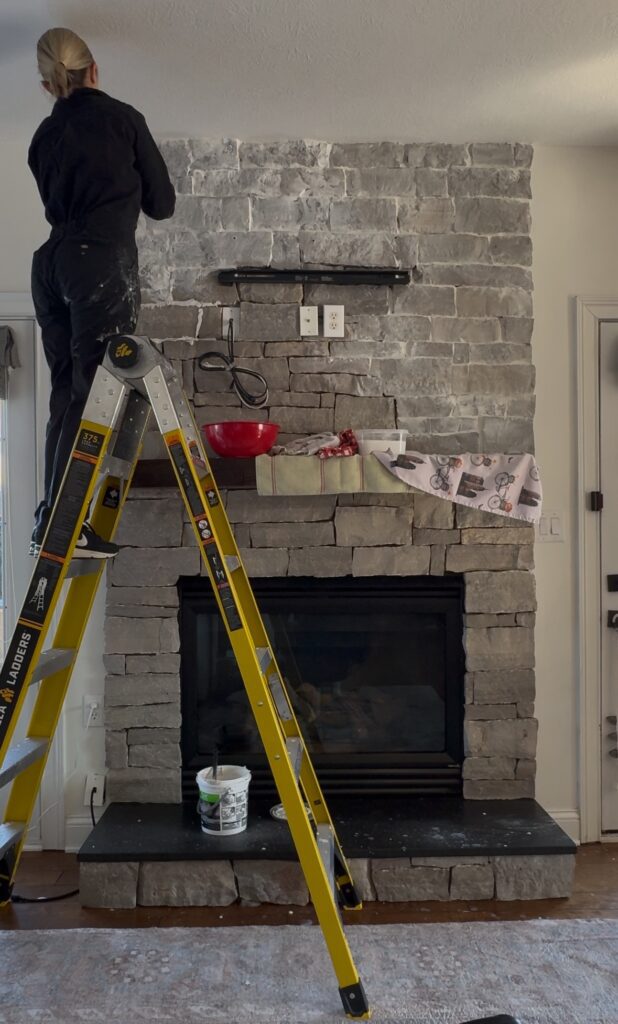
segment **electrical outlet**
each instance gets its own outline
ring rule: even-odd
[[[87,774],[84,795],[84,806],[90,806],[90,799],[93,788],[95,791],[93,801],[93,806],[100,807],[104,805],[105,787],[105,773],[90,772]]]
[[[325,337],[344,337],[344,305],[325,305],[323,308],[323,332]]]
[[[82,708],[83,720],[83,728],[103,727],[103,706],[104,700],[102,695],[84,695]]]
[[[234,339],[238,339],[240,330],[240,307],[236,306],[237,307],[222,307],[222,337],[226,340],[228,333],[229,321],[232,320],[233,332]]]
[[[301,336],[318,336],[318,306],[300,306],[300,332]]]

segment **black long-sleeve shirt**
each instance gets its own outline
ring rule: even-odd
[[[105,239],[126,239],[134,235],[140,210],[157,221],[171,217],[175,206],[175,194],[165,163],[140,112],[96,89],[78,88],[68,98],[57,100],[50,115],[39,126],[29,147],[28,160],[45,207],[46,218],[54,229]]]

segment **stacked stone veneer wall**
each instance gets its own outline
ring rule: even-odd
[[[257,415],[281,423],[283,437],[352,426],[406,427],[411,447],[437,452],[531,450],[533,445],[534,375],[531,360],[530,146],[515,144],[426,145],[394,143],[343,145],[299,141],[264,145],[231,141],[179,140],[162,146],[178,190],[177,216],[168,224],[142,224],[140,235],[144,306],[138,330],[159,340],[181,375],[199,422],[246,416],[223,374],[200,371],[194,357],[211,349],[222,350],[221,305],[241,305],[241,330],[237,350],[243,365],[265,374],[271,387],[270,406]],[[252,492],[230,491],[226,503],[250,576],[465,574],[466,687],[464,790],[468,798],[533,796],[535,759],[533,531],[530,527],[422,495],[259,498]],[[200,572],[199,557],[177,493],[163,489],[136,491],[127,504],[119,536],[123,549],[110,568],[106,638],[106,734],[111,800],[175,801],[180,799],[178,577]],[[221,266],[403,266],[414,271],[410,287],[219,286],[214,272]],[[300,338],[298,306],[302,304],[344,303],[347,333],[344,339]],[[145,445],[149,458],[165,455],[154,431]]]

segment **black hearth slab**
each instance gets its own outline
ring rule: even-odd
[[[381,801],[337,798],[328,802],[343,849],[348,857],[392,858],[417,856],[544,855],[575,853],[575,844],[534,800],[490,801],[465,800],[460,797],[390,798]],[[206,859],[295,859],[295,854],[287,825],[272,818],[264,800],[254,800],[250,805],[249,827],[245,832],[234,836],[209,836],[202,833],[194,804],[111,804],[79,851],[79,861],[167,861]]]

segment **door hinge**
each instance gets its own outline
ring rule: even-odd
[[[590,510],[594,512],[598,512],[602,511],[604,501],[603,497],[603,493],[599,491],[593,491],[589,493],[589,500],[590,504],[589,506]]]

